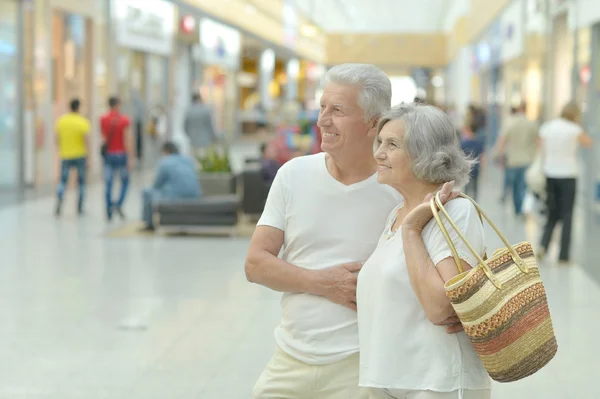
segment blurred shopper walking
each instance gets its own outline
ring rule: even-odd
[[[477,201],[478,199],[478,184],[481,168],[484,167],[485,160],[484,155],[484,142],[482,137],[476,136],[471,123],[466,123],[461,135],[461,147],[466,155],[473,159],[477,159],[478,161],[473,167],[470,172],[470,179],[464,189],[465,193]]]
[[[554,229],[558,221],[563,222],[559,261],[564,262],[569,262],[573,211],[576,195],[577,179],[579,175],[579,166],[580,158],[578,152],[580,147],[589,148],[593,145],[592,139],[583,129],[580,125],[580,111],[576,104],[570,102],[563,109],[559,118],[554,119],[541,126],[540,133],[540,139],[543,161],[543,168],[546,179],[548,216],[541,242],[541,249],[538,253],[540,257],[544,256],[548,249]]]
[[[106,214],[108,221],[112,220],[114,210],[123,218],[125,217],[122,208],[128,189],[130,177],[130,171],[133,166],[134,149],[133,142],[130,131],[130,122],[129,118],[120,112],[120,100],[116,97],[110,97],[109,102],[110,110],[101,117],[100,123],[104,142],[102,154],[104,158],[104,175],[106,187]],[[112,195],[113,182],[115,174],[119,174],[121,181],[121,191],[117,200],[113,202]]]
[[[525,173],[527,169],[533,162],[535,158],[537,149],[538,125],[534,122],[529,120],[525,114],[526,108],[524,103],[517,108],[515,113],[507,123],[502,131],[498,144],[498,157],[505,157],[506,176],[510,187],[512,191],[515,214],[518,216],[522,215],[523,203],[527,188],[525,178]]]
[[[197,157],[202,157],[207,149],[213,145],[217,140],[216,134],[213,121],[212,109],[202,101],[200,94],[194,94],[192,97],[192,103],[186,112],[184,122],[184,130],[189,138],[193,154]]]
[[[81,103],[79,99],[73,99],[70,103],[70,112],[60,117],[56,124],[57,143],[61,162],[61,172],[57,195],[58,199],[55,211],[56,217],[61,214],[64,195],[68,180],[69,175],[71,168],[77,171],[79,197],[77,210],[79,215],[83,215],[83,206],[85,191],[85,184],[87,164],[87,159],[89,148],[89,134],[91,126],[89,120],[80,114],[80,109]]]

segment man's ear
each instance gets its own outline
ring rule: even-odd
[[[368,124],[369,130],[369,136],[371,136],[375,137],[377,132],[376,132],[379,120],[379,118],[372,118]]]

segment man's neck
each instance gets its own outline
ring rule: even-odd
[[[349,185],[357,183],[367,179],[375,173],[377,169],[377,164],[372,153],[367,153],[359,156],[349,157],[335,157],[329,154],[326,154],[326,162],[327,168],[332,177],[344,184]]]

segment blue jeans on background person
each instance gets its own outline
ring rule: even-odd
[[[85,192],[86,162],[86,157],[81,157],[83,158],[67,159],[61,161],[61,176],[57,192],[58,198],[57,214],[59,214],[64,195],[69,175],[71,168],[75,168],[77,172],[79,198],[78,203],[78,213],[83,213],[83,204]]]
[[[145,223],[147,229],[154,229],[153,218],[153,203],[160,198],[160,194],[158,191],[151,189],[144,189],[142,192],[143,207],[142,208],[142,219]]]
[[[104,174],[106,186],[106,206],[107,216],[109,220],[112,219],[112,213],[115,206],[122,215],[121,209],[127,194],[129,183],[130,175],[128,167],[128,157],[126,153],[110,154],[110,153],[106,155],[104,162]],[[119,173],[121,180],[121,190],[120,195],[116,203],[112,199],[112,190],[114,177],[115,173]]]
[[[522,208],[527,188],[525,177],[527,166],[524,167],[514,167],[506,169],[507,177],[510,182],[510,186],[512,190],[514,206],[516,215],[522,215]]]

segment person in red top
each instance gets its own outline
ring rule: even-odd
[[[132,147],[129,129],[130,125],[130,121],[128,117],[120,113],[120,100],[116,97],[110,97],[109,102],[110,111],[101,117],[100,124],[105,146],[104,159],[104,174],[106,186],[106,208],[108,221],[112,220],[114,210],[124,219],[124,215],[122,208],[128,189],[133,158],[131,155]],[[117,201],[112,201],[112,189],[115,172],[119,174],[122,182],[120,195]]]

